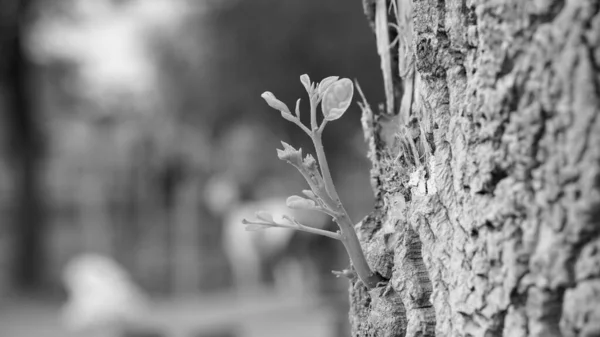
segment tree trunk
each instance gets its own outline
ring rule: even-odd
[[[9,167],[11,180],[9,189],[12,193],[8,201],[9,216],[2,220],[13,227],[1,229],[9,247],[3,248],[1,265],[8,266],[0,272],[6,272],[10,275],[8,283],[29,290],[36,288],[41,281],[41,274],[43,262],[42,240],[43,236],[42,227],[40,184],[41,184],[40,168],[42,157],[42,144],[39,120],[35,113],[31,95],[32,87],[30,81],[32,68],[24,49],[24,30],[29,18],[28,11],[31,5],[31,0],[8,1],[0,6],[0,20],[2,24],[0,31],[0,91],[0,106],[4,127],[1,131],[6,147],[3,151]]]
[[[354,336],[600,336],[600,326],[600,28],[599,2],[595,0],[562,1],[394,0],[365,0],[365,10],[376,32],[387,94],[385,111],[373,112],[365,105],[363,122],[373,164],[372,181],[377,200],[375,210],[363,220],[359,231],[370,265],[391,282],[370,291],[359,285],[352,285],[350,319]]]

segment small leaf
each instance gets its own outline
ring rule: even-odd
[[[303,164],[307,169],[312,170],[317,170],[317,162],[315,158],[310,154],[307,154],[303,161]]]
[[[288,161],[293,164],[299,166],[302,164],[302,149],[297,150],[295,149],[290,145],[282,141],[283,142],[281,142],[284,148],[283,150],[279,149],[277,149],[277,154],[279,159],[281,160]]]
[[[335,120],[341,117],[348,108],[352,100],[354,90],[352,81],[346,78],[342,78],[329,86],[324,95],[321,105],[323,114],[325,119],[331,121]]]
[[[309,76],[306,74],[304,74],[300,76],[300,80],[309,95],[313,94],[312,93],[312,91],[311,82]]]
[[[268,91],[266,91],[260,96],[266,101],[268,105],[275,109],[286,113],[291,114],[290,110],[289,109],[286,104],[277,99],[274,94]]]
[[[246,231],[255,231],[262,230],[268,228],[273,226],[271,225],[266,223],[262,223],[251,221],[246,220],[248,219],[242,219],[242,224],[246,225],[246,228],[245,226]]]
[[[304,227],[297,221],[294,218],[287,215],[283,215],[282,218],[287,221],[288,221],[290,225],[294,225],[300,228]]]
[[[317,206],[313,200],[303,198],[299,196],[294,196],[287,197],[286,203],[287,207],[288,207],[292,209],[313,209]]]
[[[318,88],[318,94],[322,96],[330,86],[332,84],[339,79],[339,76],[331,76],[324,79],[319,83]]]
[[[273,216],[269,213],[265,211],[260,211],[256,212],[256,217],[259,219],[269,223],[274,223],[274,221]]]
[[[287,157],[287,153],[283,150],[279,149],[276,149],[277,153],[279,159],[283,160],[287,160],[286,157]]]
[[[317,196],[310,190],[302,190],[302,193],[309,198],[315,200],[317,199]]]
[[[264,230],[270,227],[272,226],[270,226],[261,224],[257,224],[254,223],[246,225],[245,230],[248,231],[257,231]]]
[[[296,115],[299,119],[300,117],[300,103],[301,99],[298,99],[296,103],[295,112]]]

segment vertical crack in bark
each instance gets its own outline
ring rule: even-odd
[[[432,289],[432,284],[423,260],[422,253],[422,243],[418,235],[410,226],[406,226],[403,237],[402,247],[398,247],[396,250],[394,274],[398,276],[393,279],[392,285],[400,295],[407,310],[407,337],[420,336],[426,337],[435,336],[435,329],[436,323],[435,316],[435,312],[430,300]]]
[[[529,288],[528,295],[528,300],[526,306],[529,322],[529,331],[531,336],[552,336],[559,337],[563,335],[560,333],[559,324],[562,313],[563,299],[565,288],[553,290],[547,289],[542,289],[538,287]]]

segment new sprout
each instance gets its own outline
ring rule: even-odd
[[[309,128],[300,121],[300,98],[296,103],[294,116],[285,104],[277,99],[273,93],[267,92],[261,94],[269,106],[281,112],[282,117],[300,127],[312,140],[316,151],[317,159],[310,155],[302,156],[302,149],[296,149],[282,141],[283,149],[277,149],[278,158],[295,167],[304,177],[311,189],[302,191],[306,198],[299,196],[292,196],[287,199],[287,207],[294,209],[303,209],[322,212],[332,217],[339,227],[339,231],[333,232],[314,228],[300,223],[291,217],[285,217],[290,223],[279,223],[273,220],[273,215],[259,210],[256,214],[256,220],[243,220],[247,230],[261,230],[272,227],[286,228],[325,236],[342,241],[350,258],[356,274],[365,286],[372,289],[384,280],[379,274],[372,271],[366,260],[352,222],[341,202],[334,185],[325,155],[322,142],[322,134],[327,122],[339,119],[348,108],[352,100],[354,87],[351,80],[335,76],[327,77],[317,84],[311,82],[309,76],[305,74],[300,79],[309,96],[311,119]],[[323,117],[320,126],[317,122],[317,108],[320,102]],[[349,276],[351,272],[346,270],[333,274]]]

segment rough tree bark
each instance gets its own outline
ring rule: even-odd
[[[365,10],[375,30],[386,84],[386,108],[374,113],[365,105],[363,122],[373,164],[372,181],[377,200],[376,209],[357,226],[371,266],[391,281],[385,286],[368,291],[361,285],[352,285],[350,319],[354,336],[600,336],[600,328],[600,23],[598,0],[485,1],[481,0],[364,0]]]

